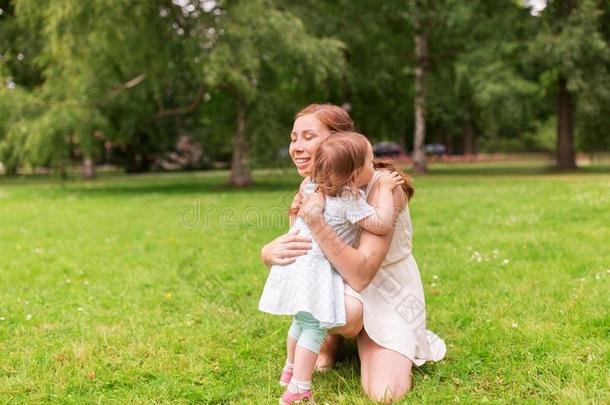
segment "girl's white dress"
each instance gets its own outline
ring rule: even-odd
[[[341,276],[334,270],[317,243],[313,241],[311,250],[305,255],[297,257],[294,263],[284,266],[273,265],[270,271],[259,304],[259,309],[264,312],[279,315],[294,315],[298,312],[309,312],[319,321],[321,327],[331,328],[345,324],[344,282]],[[360,229],[356,223],[362,219],[375,214],[375,210],[365,201],[363,193],[356,197],[347,193],[340,197],[326,197],[324,219],[346,243],[353,246],[358,238]],[[311,232],[302,219],[298,217],[290,230],[299,230],[299,235],[311,237]],[[315,184],[310,182],[304,186],[304,194],[311,194],[315,189]]]

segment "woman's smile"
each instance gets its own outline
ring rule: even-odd
[[[296,165],[299,170],[302,170],[307,168],[311,159],[310,157],[294,157],[293,159]]]

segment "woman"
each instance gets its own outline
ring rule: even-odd
[[[342,241],[323,220],[324,197],[320,195],[302,201],[297,194],[292,209],[299,208],[299,215],[305,220],[326,256],[345,280],[346,325],[331,331],[318,360],[318,369],[328,368],[334,361],[335,353],[342,338],[357,337],[361,368],[361,381],[364,391],[373,399],[388,402],[400,400],[411,387],[411,370],[413,363],[420,366],[427,360],[441,360],[445,352],[444,342],[426,329],[424,296],[417,266],[411,254],[411,226],[407,204],[412,188],[407,187],[404,191],[398,187],[394,192],[395,217],[396,225],[394,234],[382,236],[362,231],[358,248],[353,248]],[[354,131],[353,121],[342,107],[326,104],[311,104],[297,114],[291,135],[290,155],[300,175],[306,177],[310,175],[312,158],[321,140],[337,132]],[[308,238],[293,234],[285,234],[261,248],[262,261],[269,267],[276,264],[283,265],[293,262],[296,257],[307,253],[311,242]],[[378,179],[383,174],[378,172],[366,189],[367,201],[373,205],[376,203]]]

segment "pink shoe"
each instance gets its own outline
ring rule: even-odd
[[[281,375],[279,382],[279,385],[285,387],[289,384],[291,380],[293,375],[293,371],[288,369],[284,368]]]
[[[315,405],[315,402],[313,398],[311,390],[306,391],[299,393],[292,393],[286,390],[282,396],[279,401],[280,405],[290,405],[294,404],[307,403],[313,405]]]

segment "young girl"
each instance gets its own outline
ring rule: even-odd
[[[293,263],[283,266],[274,265],[271,269],[260,300],[259,309],[274,315],[293,315],[293,321],[288,333],[286,363],[280,379],[280,384],[287,387],[279,402],[285,405],[312,400],[311,380],[318,353],[328,329],[345,324],[345,315],[343,281],[314,240],[309,254],[298,257]],[[368,184],[374,173],[372,148],[365,136],[350,132],[331,135],[319,145],[314,157],[312,179],[307,179],[303,182],[300,193],[306,195],[316,192],[322,192],[326,198],[324,217],[327,222],[347,244],[353,245],[357,240],[360,228],[382,236],[392,231],[393,189],[405,181],[398,173],[389,174],[381,178],[379,207],[376,209],[367,204],[360,189]],[[291,216],[291,231],[307,236],[312,234],[302,219]]]

